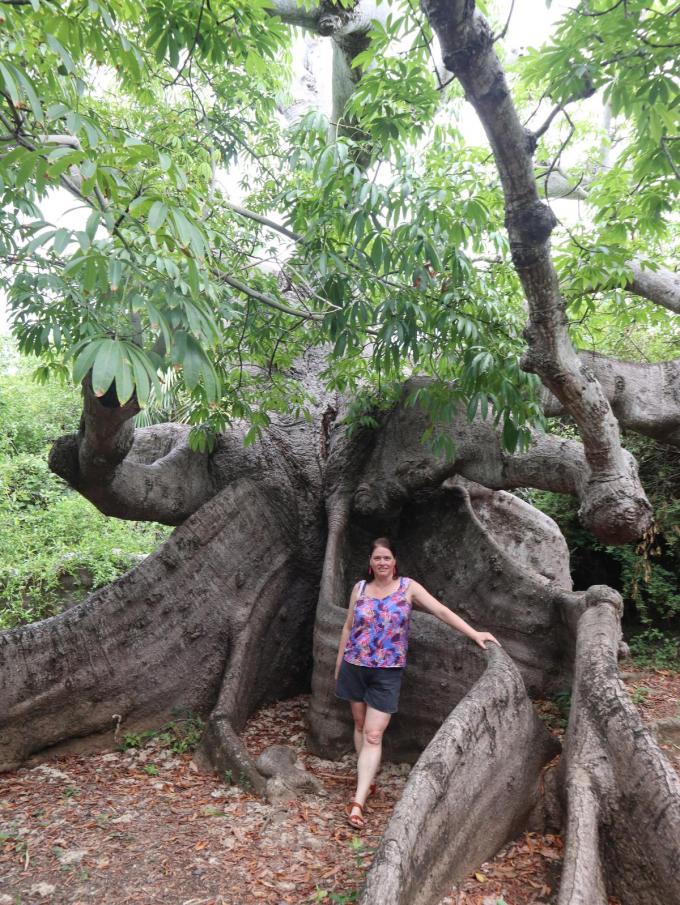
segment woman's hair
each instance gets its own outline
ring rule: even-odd
[[[395,547],[391,540],[387,537],[379,537],[374,539],[371,543],[371,556],[375,549],[379,546],[387,548],[392,554],[396,560],[397,556]]]
[[[392,554],[395,560],[393,578],[397,578],[399,574],[396,562],[397,558],[397,554],[394,543],[387,537],[377,537],[371,543],[371,557],[376,547],[383,547],[389,550]],[[369,563],[367,574],[369,580],[373,579],[373,570]]]

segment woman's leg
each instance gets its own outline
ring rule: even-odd
[[[362,747],[364,725],[365,721],[367,706],[365,702],[351,701],[350,703],[354,724],[354,745],[357,756],[360,752]]]
[[[390,722],[391,714],[376,710],[370,706],[367,706],[363,729],[363,736],[357,764],[358,776],[357,789],[353,799],[364,807],[371,786],[379,769],[381,760],[383,734]],[[361,816],[359,808],[352,808],[351,815]]]

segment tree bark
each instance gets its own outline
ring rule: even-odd
[[[639,259],[633,259],[629,265],[632,272],[632,278],[627,287],[629,291],[660,305],[675,313],[680,313],[680,274],[661,268],[655,269],[643,268]]]
[[[131,431],[131,423],[85,390],[88,409],[78,435],[58,439],[50,456],[50,467],[105,514],[174,525],[182,522],[216,493],[241,476],[260,480],[268,493],[284,480],[310,489],[319,479],[319,454],[329,443],[330,434],[344,404],[319,392],[315,424],[299,426],[289,419],[278,419],[256,444],[245,449],[239,427],[220,437],[212,455],[192,452],[188,445],[188,426],[162,425]],[[581,504],[579,511],[583,524],[605,543],[624,543],[639,538],[639,523],[620,501],[620,485],[601,486],[579,443],[535,432],[529,450],[513,455],[505,451],[492,417],[469,421],[463,411],[439,429],[452,439],[454,456],[437,455],[423,445],[420,439],[431,423],[425,411],[404,401],[409,391],[428,382],[414,378],[405,389],[404,399],[382,418],[380,429],[364,438],[361,455],[366,459],[363,476],[357,472],[357,463],[343,462],[357,478],[352,489],[354,509],[368,517],[375,513],[397,516],[406,500],[440,486],[445,479],[458,475],[494,490],[533,487],[577,496]],[[639,484],[635,459],[622,450],[622,462],[629,471],[631,483]],[[102,454],[101,435],[114,453]],[[121,449],[128,451],[121,460]]]
[[[608,588],[592,587],[585,597],[586,609],[578,620],[575,670],[570,718],[565,749],[567,814],[565,857],[558,905],[606,905],[608,894],[616,894],[625,905],[677,905],[680,901],[680,780],[643,724],[618,675],[616,662],[620,631],[620,596]]]
[[[595,375],[621,427],[673,446],[680,446],[680,359],[658,363],[641,363],[615,360],[595,352],[580,351],[578,356],[583,365]],[[546,391],[544,402],[544,412],[549,416],[563,414],[565,410],[555,397]]]
[[[336,500],[329,508],[328,538],[314,632],[314,667],[309,719],[312,750],[338,757],[351,747],[351,720],[348,706],[334,696],[333,672],[339,638],[353,581],[364,573],[371,538],[384,533],[388,523],[397,549],[400,572],[422,582],[433,594],[474,625],[494,633],[515,663],[532,694],[550,694],[570,685],[570,641],[562,618],[561,601],[572,598],[571,581],[562,566],[568,562],[568,552],[553,522],[532,510],[534,517],[520,503],[515,514],[509,494],[491,494],[473,486],[454,485],[429,496],[426,502],[407,504],[398,519],[382,517],[367,521],[352,510],[348,500]],[[424,613],[415,612],[410,623],[409,669],[405,673],[399,709],[383,742],[387,758],[413,762],[454,707],[480,677],[484,668],[482,652],[468,639]],[[532,567],[536,557],[543,560],[543,575]],[[421,706],[425,695],[429,706]]]
[[[531,444],[527,452],[511,455],[503,450],[499,434],[491,415],[485,421],[478,417],[472,422],[461,412],[448,424],[439,426],[440,431],[448,435],[454,445],[454,454],[450,458],[434,453],[423,445],[420,439],[430,424],[427,414],[417,406],[403,403],[395,407],[384,419],[356,491],[354,506],[368,517],[374,512],[398,514],[403,501],[438,485],[448,477],[457,474],[491,489],[514,489],[520,487],[533,487],[577,496],[581,504],[579,512],[582,523],[605,543],[622,543],[638,539],[640,526],[635,509],[628,509],[628,497],[619,482],[606,483],[600,471],[592,467],[581,444],[534,431]],[[629,485],[638,487],[646,506],[652,510],[639,483],[636,461],[623,449],[619,459],[629,475]],[[425,382],[414,379],[408,383],[410,391]]]
[[[221,492],[172,534],[160,550],[119,580],[94,594],[84,603],[56,617],[0,635],[0,769],[13,769],[33,753],[84,736],[97,736],[98,743],[110,746],[116,726],[123,732],[162,725],[177,710],[191,710],[205,716],[219,703],[216,718],[229,720],[236,732],[257,705],[304,689],[309,677],[312,622],[318,589],[318,569],[323,541],[323,525],[317,508],[314,544],[300,548],[297,519],[311,527],[312,515],[298,512],[293,495],[286,496],[285,507],[268,498],[255,483],[245,478]],[[221,683],[237,696],[220,698]],[[235,780],[242,765],[231,767],[224,762],[221,769],[231,769]],[[248,664],[238,652],[248,649]]]
[[[227,485],[179,527],[163,547],[135,570],[60,617],[0,635],[0,769],[12,769],[34,753],[86,737],[95,745],[110,746],[115,733],[161,725],[182,708],[208,717],[199,760],[266,796],[270,786],[239,740],[238,731],[256,706],[306,688],[311,674],[310,745],[319,754],[336,757],[352,746],[349,708],[334,698],[332,673],[351,583],[363,573],[370,539],[390,529],[404,553],[398,564],[474,625],[493,631],[504,651],[490,651],[491,665],[485,674],[485,657],[473,644],[423,613],[413,615],[410,659],[400,709],[384,742],[387,757],[415,761],[454,707],[479,683],[435,747],[435,757],[417,768],[415,792],[437,800],[433,829],[458,822],[459,787],[495,789],[504,817],[487,807],[471,810],[479,830],[456,838],[426,886],[426,856],[402,818],[415,807],[407,796],[376,865],[402,887],[401,896],[433,894],[520,828],[548,750],[524,694],[548,694],[570,685],[577,619],[586,627],[579,632],[575,708],[565,760],[569,843],[562,905],[613,890],[627,902],[676,901],[671,890],[680,792],[657,747],[644,734],[614,675],[619,632],[616,615],[602,589],[585,596],[571,592],[566,544],[551,521],[505,492],[494,492],[459,476],[466,473],[506,482],[530,471],[529,459],[479,455],[489,437],[487,423],[456,427],[457,459],[443,464],[411,439],[419,436],[418,410],[398,405],[379,430],[349,437],[324,399],[313,425],[276,424],[256,451],[247,452],[247,474],[228,481],[235,467],[228,440],[208,461],[215,480]],[[113,429],[106,440],[115,453],[99,456],[115,477],[127,458],[120,459],[121,443],[133,454],[136,436],[121,440]],[[475,739],[487,748],[479,770],[468,756],[465,767],[446,753]],[[610,628],[597,637],[588,620],[603,609],[613,614]],[[575,822],[588,827],[589,839],[604,852],[596,858],[574,834]],[[657,822],[669,840],[649,853]],[[391,854],[398,845],[406,866],[397,868]],[[545,457],[541,468],[564,485],[566,475],[547,469]],[[642,892],[630,893],[634,878],[643,876]],[[454,779],[435,784],[454,765]],[[310,661],[314,621],[314,669]]]

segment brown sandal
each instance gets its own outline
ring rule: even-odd
[[[346,818],[349,825],[356,830],[361,830],[365,828],[365,821],[363,817],[364,807],[356,801],[351,801],[346,809]],[[353,808],[358,808],[361,814],[352,814]]]

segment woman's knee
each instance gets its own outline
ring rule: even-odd
[[[363,732],[365,721],[365,716],[354,716],[354,725],[357,732]]]
[[[368,728],[368,729],[364,728],[363,735],[366,742],[371,745],[377,745],[381,744],[382,738],[384,731],[383,729]]]

